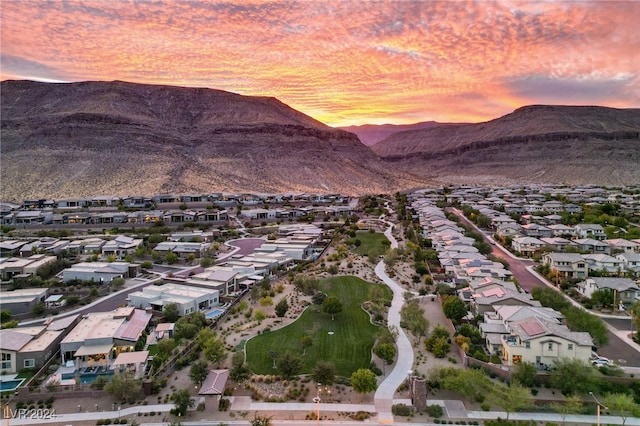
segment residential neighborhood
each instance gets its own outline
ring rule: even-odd
[[[556,367],[568,359],[596,369],[598,374],[634,381],[636,362],[630,359],[607,360],[597,353],[603,345],[601,335],[577,328],[572,314],[547,306],[537,293],[521,286],[522,273],[510,267],[510,258],[531,262],[531,271],[547,290],[565,295],[586,312],[634,321],[633,310],[640,302],[640,227],[640,190],[631,189],[547,187],[487,188],[474,187],[430,188],[395,197],[369,196],[361,199],[333,196],[166,196],[130,198],[100,197],[90,200],[27,200],[21,206],[4,204],[0,262],[3,327],[0,334],[4,386],[27,386],[31,392],[77,392],[126,377],[157,382],[179,372],[178,366],[191,366],[206,351],[207,329],[219,334],[227,321],[240,321],[233,342],[270,330],[280,317],[268,307],[284,300],[290,306],[298,304],[310,275],[325,278],[355,273],[377,284],[372,265],[380,262],[407,293],[429,298],[447,315],[446,323],[430,325],[447,327],[459,343],[461,326],[476,331],[479,341],[449,348],[449,360],[462,360],[456,368],[481,368],[497,376],[514,374],[523,365],[532,365],[535,376],[549,380]],[[238,386],[228,355],[210,366],[206,380],[197,383],[195,397],[223,399],[228,382]],[[392,228],[402,248],[381,248],[355,255],[366,235],[377,235]],[[61,209],[73,209],[87,220],[61,223],[52,219],[62,214]],[[124,205],[130,218],[146,214],[148,219],[96,221],[110,212],[115,218]],[[445,307],[455,297],[465,310],[452,318]],[[298,306],[289,320],[294,321],[314,303],[310,299]],[[147,401],[158,391],[156,387],[140,389]],[[31,213],[32,222],[16,221],[23,212]],[[209,216],[213,202],[224,215]],[[177,208],[157,209],[162,204],[185,204]],[[634,346],[632,331],[623,343]],[[423,260],[402,259],[412,252]],[[102,310],[83,309],[94,305],[110,307]],[[229,326],[220,338],[231,339]],[[225,347],[234,348],[227,340],[220,340]],[[378,379],[380,387],[388,377],[384,375]],[[586,223],[591,217],[603,223]],[[29,398],[23,391],[16,399]],[[473,222],[475,230],[461,219]]]

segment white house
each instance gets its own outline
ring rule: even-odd
[[[627,304],[633,303],[637,300],[640,300],[640,289],[636,283],[631,279],[627,278],[595,277],[590,277],[576,285],[578,289],[585,297],[591,297],[593,293],[598,290],[606,290],[615,292],[615,301]]]

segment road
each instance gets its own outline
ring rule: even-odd
[[[605,346],[598,348],[598,354],[611,359],[623,367],[640,367],[640,346],[636,345],[632,346],[616,335],[617,331],[630,330],[630,320],[622,318],[618,319],[601,318],[609,325],[609,343]],[[517,258],[501,246],[497,244],[492,244],[492,254],[497,257],[507,261],[509,265],[509,269],[520,284],[522,289],[530,292],[535,287],[546,287],[548,284],[544,281],[530,272],[527,268],[536,264],[532,260]],[[481,230],[474,224],[467,219],[458,209],[452,208],[451,211],[455,214],[465,223],[469,225],[482,234],[486,243],[491,243],[485,232]]]

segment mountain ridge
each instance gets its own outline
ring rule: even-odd
[[[20,201],[26,198],[59,198],[103,194],[118,195],[203,192],[330,192],[351,195],[395,192],[418,187],[450,183],[497,184],[530,182],[620,184],[640,182],[640,110],[587,106],[583,107],[531,105],[485,123],[419,123],[415,126],[385,126],[395,132],[368,148],[356,134],[326,125],[271,97],[250,97],[212,89],[149,85],[121,82],[42,83],[4,80],[1,84],[1,199]]]

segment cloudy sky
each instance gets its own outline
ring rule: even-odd
[[[215,88],[248,95],[272,96],[329,125],[404,123],[433,120],[444,122],[477,122],[499,117],[521,106],[535,104],[602,105],[616,107],[640,107],[640,1],[385,1],[381,2],[329,0],[279,1],[209,1],[169,0],[149,1],[101,0],[85,1],[3,0],[0,5],[1,79],[28,79],[46,81],[122,80],[133,82]]]

